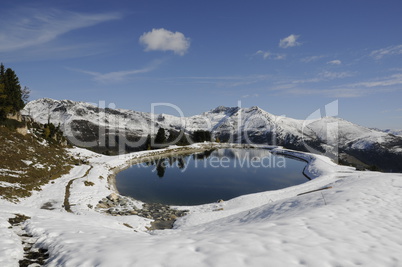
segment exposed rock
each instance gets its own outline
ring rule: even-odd
[[[26,126],[24,127],[20,127],[16,128],[17,133],[24,135],[24,136],[27,135],[28,131],[28,127]]]
[[[105,203],[99,203],[97,206],[98,209],[104,209],[108,208],[108,205]]]
[[[107,198],[112,201],[114,202],[118,200],[119,198],[119,196],[117,194],[113,193],[111,193]]]
[[[57,203],[53,201],[51,201],[44,203],[41,207],[41,209],[49,210],[53,210],[57,208],[53,207],[55,206],[53,205]]]
[[[172,228],[175,221],[178,217],[181,217],[186,215],[188,211],[186,210],[179,210],[170,208],[168,205],[164,205],[159,203],[147,203],[143,204],[142,208],[140,209],[135,206],[133,199],[126,197],[120,196],[114,193],[113,193],[99,201],[95,209],[107,213],[113,216],[124,216],[135,215],[154,220],[149,230],[164,229],[168,229]]]
[[[22,122],[22,117],[20,112],[15,112],[17,113],[13,113],[7,114],[6,118],[14,120],[21,122]]]

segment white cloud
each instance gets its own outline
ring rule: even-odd
[[[399,55],[402,54],[402,45],[398,45],[394,46],[390,46],[386,48],[381,49],[372,51],[370,54],[370,56],[377,60],[381,59],[385,56],[395,55]]]
[[[269,59],[271,58],[275,60],[281,60],[286,58],[286,54],[282,54],[272,53],[268,51],[259,50],[253,55],[256,56],[261,56],[265,61],[265,59]]]
[[[302,43],[297,42],[297,40],[300,36],[301,35],[296,35],[292,34],[287,37],[283,39],[281,39],[279,43],[279,47],[283,48],[287,48],[296,46],[300,46]]]
[[[147,32],[140,36],[139,41],[141,44],[145,45],[145,51],[172,51],[176,54],[180,55],[184,55],[188,50],[190,46],[190,39],[184,36],[184,34],[180,32],[172,32],[162,28],[158,29],[153,29],[149,32]]]
[[[66,33],[82,28],[93,26],[103,22],[119,19],[123,16],[117,13],[112,13],[92,14],[63,11],[56,9],[45,9],[21,8],[13,12],[13,16],[2,18],[2,26],[0,29],[0,52],[8,52],[31,47],[47,43]]]
[[[342,64],[341,60],[333,60],[328,62],[327,63],[327,64],[334,65],[341,65]]]

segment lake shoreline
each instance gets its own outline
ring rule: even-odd
[[[269,146],[253,145],[245,144],[223,143],[214,143],[199,143],[188,146],[178,147],[180,146],[174,146],[174,147],[155,150],[145,151],[141,151],[140,155],[136,152],[129,154],[123,156],[129,157],[125,163],[119,166],[110,169],[110,173],[108,176],[108,184],[110,189],[117,194],[121,194],[118,192],[116,184],[116,175],[120,172],[131,167],[133,165],[146,162],[157,159],[174,155],[182,155],[195,153],[202,152],[213,149],[228,148],[254,148],[267,149],[271,150],[279,147],[277,146]],[[130,157],[132,155],[137,157]]]
[[[114,192],[118,194],[123,196],[127,196],[144,203],[149,203],[160,202],[172,206],[178,206],[199,205],[209,203],[213,203],[217,200],[221,199],[228,200],[238,196],[232,196],[232,194],[225,191],[221,195],[217,196],[211,196],[205,200],[211,202],[194,202],[197,204],[189,204],[191,201],[185,204],[178,204],[182,201],[177,202],[171,193],[167,193],[169,201],[163,200],[165,195],[161,193],[160,197],[163,198],[158,201],[159,197],[155,198],[151,197],[152,198],[145,197],[144,193],[137,194],[134,189],[134,196],[127,188],[138,188],[143,185],[138,184],[138,182],[130,182],[131,179],[124,178],[120,184],[122,192],[120,192],[117,186],[117,182],[116,178],[119,173],[137,164],[148,162],[159,162],[160,159],[165,158],[181,156],[201,153],[209,150],[226,149],[230,148],[235,149],[262,149],[268,152],[274,156],[276,155],[282,157],[299,161],[301,161],[306,164],[300,168],[300,172],[303,176],[309,180],[312,180],[306,173],[306,169],[309,162],[305,157],[300,157],[292,151],[285,150],[281,147],[276,146],[260,145],[237,144],[219,143],[199,143],[191,146],[181,147],[171,147],[163,149],[148,151],[143,151],[139,153],[131,153],[136,157],[132,157],[128,154],[129,159],[126,160],[125,163],[111,170],[111,174],[109,176],[109,183]],[[268,191],[273,190],[281,189],[282,187],[280,182],[277,186],[271,182],[263,182]],[[187,188],[184,192],[190,192],[195,189],[191,186],[186,186],[184,181],[184,184],[180,183],[176,185],[177,189],[182,187]],[[276,162],[275,157],[273,161],[266,161],[265,155],[263,161],[260,162],[264,168],[267,163],[271,164],[276,164],[279,166],[280,162]],[[245,166],[245,159],[243,160],[243,156],[241,156],[239,164],[234,163],[235,167],[240,167]],[[165,168],[162,170],[158,169],[158,176],[163,177]],[[299,181],[295,180],[296,178],[295,174],[293,174],[293,178],[289,181],[297,181],[296,184],[302,183]],[[251,163],[251,166],[254,168],[256,163],[253,156]],[[176,178],[182,175],[177,174],[173,177],[177,177],[172,180],[169,179],[168,181],[172,181],[183,178]],[[249,194],[254,192],[246,191],[244,194]],[[197,176],[197,174],[193,174],[191,177]],[[144,188],[148,188],[148,185],[144,185]],[[281,175],[278,172],[275,176]],[[234,173],[232,177],[237,177]],[[199,193],[194,192],[195,196]],[[141,177],[145,175],[146,174],[141,174]],[[259,178],[255,178],[256,180],[261,179]],[[256,192],[261,192],[256,189]],[[146,184],[150,182],[145,181]],[[151,195],[155,193],[151,192]],[[231,182],[228,181],[230,185]],[[152,191],[154,189],[149,189]],[[213,197],[217,197],[216,199]]]

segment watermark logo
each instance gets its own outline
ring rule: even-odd
[[[259,168],[286,168],[286,159],[282,155],[281,157],[275,156],[268,152],[262,153],[253,153],[249,151],[244,151],[237,149],[228,149],[230,155],[219,155],[219,153],[202,153],[189,155],[162,157],[145,157],[140,160],[143,162],[130,166],[134,168],[151,168],[152,172],[156,172],[159,177],[163,177],[166,170],[170,168],[178,169],[182,172],[184,172],[189,168],[197,169],[198,168],[204,169],[209,168],[234,169],[239,168],[243,169],[244,168],[252,169]]]

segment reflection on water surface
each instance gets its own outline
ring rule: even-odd
[[[221,199],[226,200],[242,195],[284,188],[306,182],[308,180],[303,176],[302,171],[306,163],[298,160],[272,155],[268,150],[260,149],[218,149],[190,155],[180,155],[167,158],[155,158],[143,163],[134,165],[130,168],[119,173],[116,178],[117,188],[122,195],[126,195],[145,202],[155,202],[173,205],[196,205],[214,202]]]

